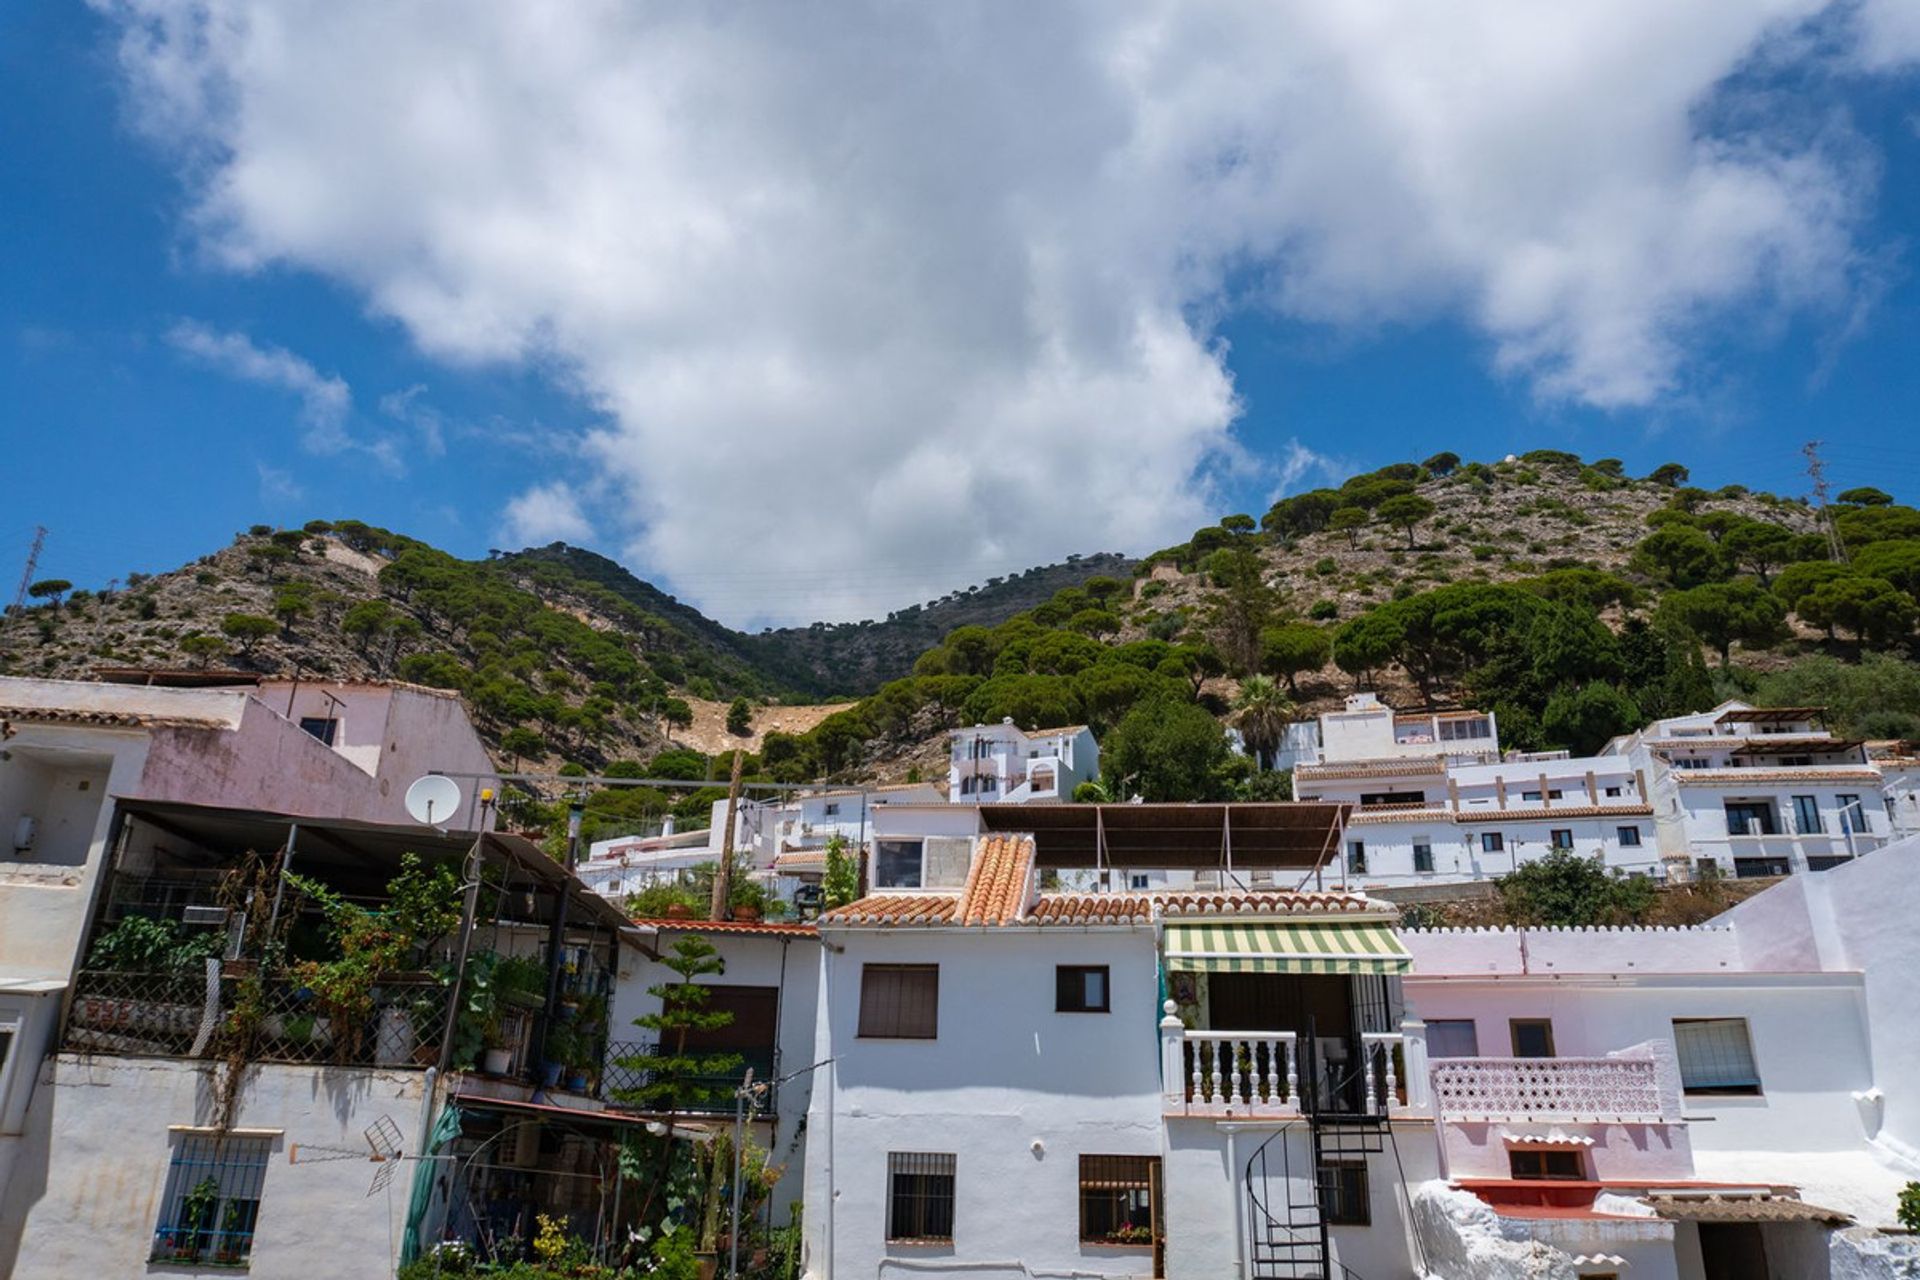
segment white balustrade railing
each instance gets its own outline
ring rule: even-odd
[[[1552,1119],[1603,1122],[1654,1122],[1664,1118],[1657,1061],[1650,1057],[1611,1057],[1607,1058],[1467,1058],[1433,1059],[1430,1065],[1434,1106],[1439,1119],[1510,1120]]]
[[[1399,1071],[1401,1065],[1395,1060],[1404,1038],[1400,1032],[1387,1033],[1362,1033],[1361,1040],[1364,1095],[1369,1104],[1366,1109],[1371,1113],[1385,1113],[1400,1109]]]
[[[1213,1032],[1188,1030],[1181,1036],[1181,1078],[1185,1102],[1236,1109],[1297,1109],[1298,1087],[1297,1036],[1291,1032]]]

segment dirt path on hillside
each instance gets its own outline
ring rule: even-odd
[[[855,704],[851,702],[797,706],[754,706],[750,735],[741,737],[728,733],[725,723],[729,703],[688,698],[694,717],[692,727],[672,733],[674,740],[711,756],[743,746],[750,751],[758,751],[765,734],[771,730],[795,735],[806,732],[828,716]]]

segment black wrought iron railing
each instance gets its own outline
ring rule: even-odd
[[[670,1081],[641,1061],[658,1052],[654,1042],[613,1042],[608,1045],[601,1080],[601,1096],[612,1106],[651,1111],[676,1110],[703,1113],[731,1113],[735,1107],[735,1094],[751,1070],[753,1080],[767,1085],[757,1096],[754,1108],[757,1112],[771,1112],[776,1107],[778,1052],[772,1049],[727,1051],[738,1053],[743,1060],[736,1070],[722,1074],[679,1076]],[[668,1084],[680,1086],[671,1092],[654,1087]]]

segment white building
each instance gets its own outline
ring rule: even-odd
[[[978,725],[951,731],[948,800],[954,803],[1015,803],[1071,801],[1076,786],[1099,777],[1099,747],[1089,727],[1082,725],[1024,731],[1009,718],[996,725]]]
[[[1902,1101],[1920,1016],[1909,975],[1920,943],[1910,926],[1920,842],[1908,842],[1815,879],[1794,878],[1703,929],[1396,931],[1391,907],[1357,894],[1305,891],[1042,893],[1039,873],[1060,854],[1042,830],[980,837],[961,883],[882,891],[823,917],[817,1062],[807,1147],[807,1274],[824,1279],[917,1271],[1099,1277],[1216,1276],[1656,1277],[1660,1280],[1901,1274],[1887,1258],[1908,1246],[1845,1227],[1889,1225],[1897,1190],[1913,1174],[1919,1111]]]
[[[1369,693],[1350,696],[1343,710],[1323,715],[1313,757],[1294,766],[1296,798],[1352,804],[1342,851],[1349,885],[1392,887],[1492,879],[1558,847],[1600,857],[1610,866],[1643,873],[1661,870],[1645,781],[1628,757],[1571,757],[1565,752],[1511,753],[1501,756],[1495,717],[1480,712],[1395,713]]]
[[[1627,759],[1650,782],[1659,855],[1680,875],[1710,866],[1725,875],[1774,875],[1827,869],[1880,846],[1892,835],[1881,768],[1869,760],[1863,741],[1837,739],[1823,726],[1821,707],[1761,708],[1731,700],[1707,712],[1665,719],[1609,743],[1604,754]]]

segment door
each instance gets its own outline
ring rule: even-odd
[[[1752,1223],[1701,1223],[1698,1227],[1705,1280],[1759,1280],[1769,1275],[1760,1224]]]

